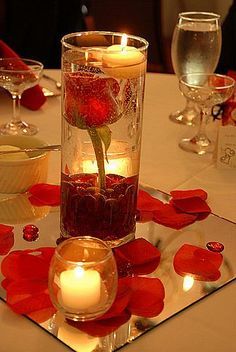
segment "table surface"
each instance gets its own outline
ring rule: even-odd
[[[147,73],[145,99],[140,182],[166,192],[176,189],[204,188],[208,193],[208,202],[213,212],[223,218],[236,222],[236,171],[217,169],[211,155],[200,156],[182,151],[178,146],[178,141],[183,137],[194,135],[195,128],[179,125],[169,121],[168,116],[170,112],[184,106],[184,100],[178,90],[178,83],[175,75],[155,74]],[[201,348],[202,352],[235,351],[236,345],[234,336],[236,320],[234,312],[236,308],[236,287],[234,281],[160,325],[123,349],[129,351],[135,351],[139,350],[152,351],[157,349],[162,352],[191,350],[196,352]],[[23,317],[17,316],[9,310],[4,302],[0,301],[0,320],[1,352],[16,350],[34,352],[49,350],[66,351],[70,349]],[[60,97],[49,98],[45,105],[38,111],[33,112],[22,108],[22,118],[29,122],[36,124],[39,128],[38,137],[43,139],[49,143],[56,144],[60,143],[61,136],[60,131]],[[60,153],[54,152],[51,156],[48,182],[53,183],[59,183],[60,175]],[[0,94],[0,123],[8,121],[11,115],[11,100],[7,99],[5,94]],[[217,131],[216,123],[208,125],[209,134],[215,139]],[[47,70],[51,76],[60,79],[60,70]],[[42,80],[41,84],[55,90],[52,84]]]

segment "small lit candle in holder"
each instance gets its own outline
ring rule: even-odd
[[[133,46],[127,46],[127,35],[123,34],[121,38],[121,44],[117,44],[109,46],[104,53],[102,59],[103,70],[109,75],[113,76],[113,77],[126,79],[136,78],[145,73],[146,69],[146,59],[143,53],[137,48]]]
[[[85,271],[82,266],[79,266],[74,269],[63,271],[60,275],[60,279],[61,295],[63,304],[69,308],[74,309],[86,309],[99,303],[101,294],[101,281],[100,274],[95,270],[90,269]]]
[[[116,174],[122,176],[127,177],[132,174],[132,161],[129,155],[128,150],[128,144],[123,141],[112,141],[107,153],[107,160],[105,160],[105,170],[106,174]],[[96,159],[93,151],[92,144],[88,142],[85,146],[85,150],[83,154],[83,158],[82,167],[84,173],[95,173],[98,171]]]
[[[111,306],[115,298],[117,286],[117,273],[116,264],[111,250],[105,242],[93,237],[85,236],[71,238],[62,242],[56,249],[50,265],[49,276],[49,288],[50,296],[55,307],[65,315],[68,319],[85,321],[93,319],[104,314]]]

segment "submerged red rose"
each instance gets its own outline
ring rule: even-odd
[[[116,97],[119,92],[119,84],[114,78],[101,78],[88,73],[75,72],[77,73],[70,73],[65,75],[65,119],[72,125],[83,129],[94,127],[98,127],[115,122],[119,117],[117,106]]]

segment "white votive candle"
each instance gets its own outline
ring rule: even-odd
[[[102,59],[103,69],[106,73],[118,78],[133,78],[138,77],[145,72],[146,64],[145,55],[136,48],[132,46],[127,46],[127,36],[124,34],[122,37],[121,44],[109,46],[104,54]]]
[[[99,303],[101,294],[101,278],[99,273],[95,270],[90,269],[85,271],[82,267],[78,267],[72,270],[63,271],[60,275],[60,283],[62,304],[63,304],[65,308],[72,309],[77,311],[81,310],[85,310]]]
[[[122,157],[124,158],[119,158],[109,159],[109,162],[105,161],[105,170],[106,174],[117,174],[126,177],[130,175],[132,171],[132,167],[131,160],[129,157]],[[96,173],[98,169],[96,160],[84,160],[83,163],[83,172],[86,173]]]

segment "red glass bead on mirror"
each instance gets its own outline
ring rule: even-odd
[[[32,224],[27,224],[29,225],[25,225],[23,229],[23,237],[25,241],[31,242],[36,241],[39,237],[39,228]]]
[[[224,250],[224,246],[223,244],[219,242],[211,241],[212,242],[208,242],[206,245],[207,249],[213,252],[215,252],[219,253],[223,251]]]

